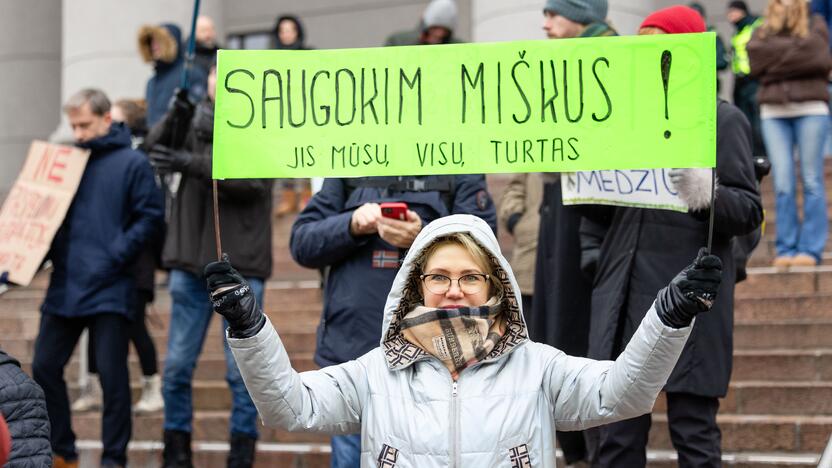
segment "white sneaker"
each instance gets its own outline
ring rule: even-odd
[[[98,410],[102,408],[102,392],[98,376],[95,374],[89,374],[89,379],[86,387],[81,390],[81,393],[77,400],[72,404],[71,409],[74,412],[82,412]]]
[[[134,406],[134,412],[138,414],[150,413],[159,411],[164,408],[164,401],[161,392],[161,379],[158,373],[148,377],[142,375],[142,391],[140,399]]]

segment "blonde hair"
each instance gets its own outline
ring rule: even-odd
[[[785,34],[804,38],[808,36],[809,24],[809,16],[807,2],[803,0],[792,0],[787,4],[782,0],[770,0],[765,10],[765,19],[764,23],[760,29],[760,37],[765,37],[769,35]]]
[[[502,300],[504,288],[503,284],[495,276],[492,264],[492,257],[470,234],[462,232],[458,232],[437,238],[421,252],[414,261],[414,266],[411,276],[417,291],[420,291],[420,284],[419,275],[423,273],[424,268],[431,257],[440,247],[451,244],[461,246],[471,255],[475,262],[482,268],[484,273],[489,275],[491,296],[497,296],[498,300]]]

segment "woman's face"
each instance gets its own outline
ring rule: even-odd
[[[278,38],[281,44],[285,45],[289,45],[293,44],[297,41],[298,37],[298,32],[296,24],[290,20],[284,20],[279,23],[278,28]]]
[[[426,262],[423,274],[427,275],[436,274],[444,275],[452,279],[450,288],[443,294],[437,294],[427,289],[424,280],[421,284],[422,294],[425,306],[431,308],[445,308],[478,307],[484,305],[488,301],[490,293],[490,282],[486,280],[486,284],[477,292],[473,294],[467,294],[460,289],[458,278],[473,274],[489,274],[490,272],[483,269],[466,249],[459,244],[449,243],[436,248]]]

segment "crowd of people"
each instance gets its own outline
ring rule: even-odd
[[[711,169],[672,169],[669,177],[689,211],[563,204],[559,173],[514,174],[499,200],[493,201],[484,175],[328,178],[322,181],[251,179],[217,181],[223,249],[231,256],[216,262],[211,173],[218,41],[212,19],[199,16],[194,33],[195,55],[189,65],[178,25],[144,25],[138,33],[138,52],[154,69],[143,98],[112,101],[99,89],[81,89],[63,105],[77,145],[91,154],[73,203],[47,254],[52,266],[29,379],[14,359],[0,352],[0,389],[0,444],[7,423],[12,442],[7,466],[79,466],[71,412],[102,409],[102,466],[126,466],[133,414],[163,411],[163,467],[192,467],[193,374],[214,312],[222,314],[226,377],[232,396],[227,467],[253,467],[260,424],[331,434],[333,468],[393,466],[401,459],[414,466],[555,466],[555,447],[562,449],[567,466],[644,467],[652,407],[660,390],[666,391],[669,432],[681,466],[721,466],[721,434],[715,418],[731,376],[734,286],[744,278],[745,262],[759,238],[764,213],[758,186],[770,160],[776,196],[776,268],[818,265],[826,242],[828,225],[822,163],[829,139],[830,5],[827,0],[770,0],[762,18],[751,14],[743,0],[731,0],[725,13],[737,30],[728,47],[718,38],[715,68],[733,71],[733,104],[716,99],[716,181]],[[263,311],[265,281],[272,275],[272,218],[296,212],[288,248],[297,264],[322,271],[323,303],[314,356],[320,371],[295,373],[277,332]],[[608,19],[608,0],[544,0],[542,29],[550,39],[618,36]],[[454,44],[458,10],[453,0],[432,0],[414,30],[391,34],[387,46]],[[657,10],[642,20],[639,35],[708,32],[703,6],[695,3]],[[166,357],[161,367],[145,322],[159,269],[165,270],[172,303]],[[88,330],[89,386],[70,404],[64,371],[83,331]],[[273,27],[274,49],[310,50],[300,18],[281,14]],[[135,345],[141,366],[142,396],[132,404],[127,359],[129,342]],[[513,257],[505,260],[496,241],[498,225],[514,237]],[[404,201],[408,207],[402,219],[384,217],[381,204]],[[799,160],[804,212],[798,212],[794,158]],[[715,219],[711,251],[706,252],[709,219]],[[278,206],[272,207],[273,190],[281,194]],[[26,400],[25,411],[9,408]]]

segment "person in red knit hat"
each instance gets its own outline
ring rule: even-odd
[[[648,291],[658,290],[662,282],[669,278],[688,253],[696,252],[705,240],[710,205],[712,169],[670,169],[670,182],[689,209],[684,213],[628,207],[610,207],[604,218],[610,220],[599,240],[581,226],[581,248],[599,245],[592,297],[592,321],[589,358],[614,360],[633,338],[631,323],[639,323],[643,316],[639,309],[653,300]],[[721,435],[716,418],[719,408],[719,398],[726,396],[731,374],[735,275],[726,275],[720,290],[720,299],[709,316],[697,318],[694,330],[664,388],[670,437],[680,467],[716,468],[722,466]],[[763,217],[762,203],[757,189],[752,158],[750,125],[738,108],[713,96],[716,113],[716,196],[713,208],[715,230],[713,252],[722,259],[726,271],[735,271],[736,264],[732,255],[732,238],[750,233],[759,226]],[[647,446],[653,415],[647,414],[598,427],[598,447],[593,455],[593,468],[639,468],[647,465]],[[696,10],[686,6],[674,6],[653,12],[641,24],[639,35],[706,32],[706,24]]]
[[[672,34],[695,33],[705,32],[707,28],[705,22],[696,10],[687,6],[679,5],[669,7],[659,10],[647,16],[640,26],[638,35],[655,34]]]

